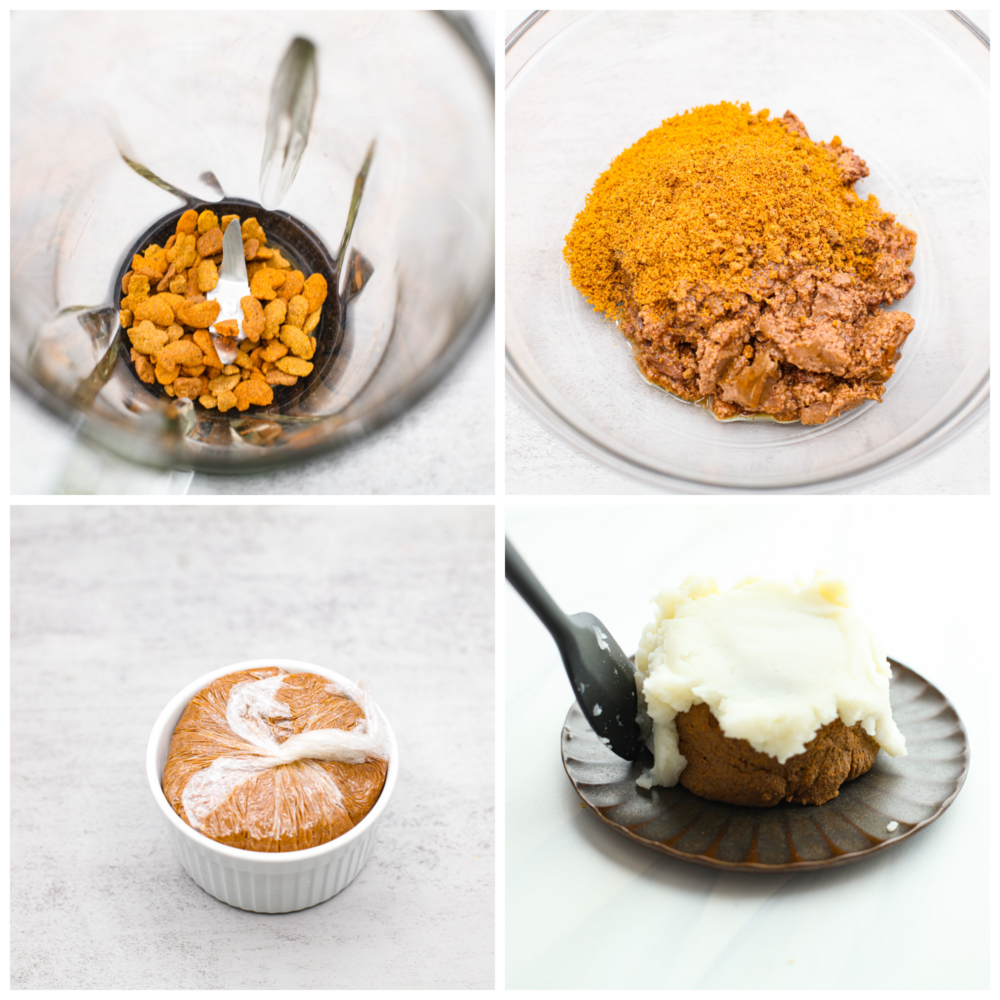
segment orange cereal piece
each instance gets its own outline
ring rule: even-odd
[[[264,331],[266,324],[265,312],[258,299],[251,295],[242,297],[240,301],[244,316],[242,327],[244,335],[254,343],[259,341],[261,335]]]
[[[250,369],[252,366],[248,356],[242,349],[238,349],[235,360],[235,365],[243,369]]]
[[[261,352],[261,358],[266,362],[275,362],[289,353],[288,347],[279,341],[274,340]]]
[[[177,367],[183,365],[196,366],[202,363],[203,357],[201,349],[192,341],[183,339],[167,345],[159,353],[157,359],[158,365]]]
[[[157,292],[165,292],[169,287],[170,283],[176,275],[176,265],[171,262],[164,276],[157,285]]]
[[[198,296],[197,301],[204,301],[204,297],[198,289],[198,265],[196,264],[188,269],[187,274],[188,289],[185,298],[191,300]]]
[[[260,245],[258,239],[249,239],[244,242],[244,252],[245,260],[249,261],[253,260],[257,253]]]
[[[200,329],[195,331],[192,338],[194,343],[203,351],[203,359],[206,365],[221,369],[222,365],[221,361],[218,357],[216,350],[209,331],[204,329]]]
[[[233,391],[220,391],[216,393],[217,405],[220,412],[225,413],[230,409],[237,405],[237,397]]]
[[[178,275],[171,279],[168,286],[170,293],[179,295],[183,297],[184,294],[187,290],[187,279],[186,275]]]
[[[181,366],[181,371],[182,375],[192,378],[199,377],[206,371],[206,365],[202,364],[195,366]]]
[[[125,308],[120,310],[119,319],[120,321],[120,325],[123,329],[127,329],[133,325],[133,314],[129,309]]]
[[[281,288],[280,296],[289,302],[293,297],[301,294],[304,286],[304,276],[302,272],[298,270],[291,270],[286,277],[286,279]]]
[[[226,337],[237,338],[239,334],[238,322],[234,319],[232,320],[226,320],[215,324],[214,330],[216,334]]]
[[[129,294],[129,282],[134,273],[134,272],[130,270],[123,276],[122,283],[122,292],[125,296]],[[148,288],[148,281],[147,286]]]
[[[246,381],[240,383],[235,389],[238,410],[245,411],[251,405],[269,405],[273,400],[273,389],[262,379],[251,378]]]
[[[251,295],[258,299],[273,300],[276,296],[274,289],[281,285],[285,279],[285,272],[269,267],[265,267],[255,272],[250,282]]]
[[[128,331],[128,335],[133,347],[144,354],[152,354],[170,342],[166,331],[159,329],[150,320],[145,320]]]
[[[193,328],[207,328],[213,324],[221,309],[220,303],[216,301],[203,301],[196,304],[187,301],[178,308],[177,317],[186,325]]]
[[[218,217],[214,211],[207,209],[201,212],[197,218],[197,232],[204,234],[215,228],[219,228],[219,222]]]
[[[272,339],[279,334],[281,325],[284,321],[287,313],[287,304],[283,299],[278,298],[270,302],[264,307],[265,323],[264,339]]]
[[[274,248],[274,253],[271,260],[272,265],[277,268],[286,269],[291,269],[291,264],[288,260],[284,258],[280,251],[276,248]]]
[[[281,385],[288,386],[295,385],[298,380],[298,376],[292,375],[276,369],[268,372],[266,376],[266,381],[271,385]]]
[[[184,336],[184,331],[183,327],[177,324],[173,324],[168,327],[166,331],[169,343],[175,342]]]
[[[164,390],[166,394],[172,397],[176,396],[176,391],[172,383],[168,383],[163,386]]]
[[[209,257],[222,251],[223,245],[223,234],[221,229],[216,225],[199,237],[196,243],[197,252],[203,257]]]
[[[215,396],[211,394],[205,394],[200,396],[198,402],[204,407],[208,409],[216,408],[217,404],[217,400]]]
[[[132,268],[137,274],[158,280],[163,277],[168,265],[165,252],[158,244],[153,244],[145,250],[142,256],[135,254],[132,261]]]
[[[138,303],[135,307],[134,312],[135,317],[138,321],[149,320],[159,326],[166,327],[174,323],[174,312],[169,303],[160,295],[155,295]]]
[[[311,275],[304,283],[304,294],[308,301],[308,312],[311,313],[322,306],[327,297],[328,289],[326,278],[317,273]]]
[[[234,374],[232,375],[223,375],[209,380],[208,385],[208,390],[217,395],[221,392],[233,390],[240,381],[240,374]]]
[[[213,290],[217,286],[219,278],[217,267],[213,261],[209,260],[203,260],[198,267],[198,289],[203,293]]]
[[[240,375],[240,369],[237,365],[233,364],[223,366],[222,373],[225,375]]]
[[[131,357],[140,380],[146,383],[156,383],[154,367],[147,356],[132,348],[131,351]]]
[[[279,335],[281,342],[289,348],[290,352],[307,361],[312,358],[314,351],[309,337],[305,335],[300,328],[292,325],[282,325]]]
[[[276,365],[279,370],[287,374],[299,376],[305,376],[311,373],[314,367],[312,363],[296,357],[286,357],[279,360]]]
[[[196,233],[198,226],[198,212],[192,208],[183,212],[177,223],[176,230],[177,235],[186,234],[184,235]]]
[[[206,380],[200,377],[192,378],[179,377],[173,383],[177,395],[186,397],[192,400],[196,399],[204,393],[206,386]]]
[[[221,228],[224,234],[228,228],[230,223],[234,221],[239,222],[239,216],[234,214],[221,216],[220,228]]]
[[[157,297],[168,304],[172,310],[176,313],[179,308],[184,304],[186,300],[182,295],[166,292],[164,293],[160,293]]]
[[[319,322],[322,311],[322,306],[320,308],[309,314],[302,328],[304,333],[309,334],[315,329]]]
[[[172,248],[166,252],[167,260],[175,265],[178,272],[186,269],[194,264],[197,253],[197,245],[196,238],[192,233],[180,237]]]
[[[177,379],[179,373],[179,367],[174,366],[164,365],[158,360],[154,369],[155,378],[161,385],[168,385]]]
[[[289,301],[286,323],[303,329],[304,323],[309,314],[309,303],[305,296],[299,295],[295,295]]]
[[[177,235],[175,231],[175,234],[173,234],[169,237],[164,245],[164,251],[169,251],[174,245],[177,239]]]
[[[265,245],[267,240],[263,229],[255,217],[250,217],[242,223],[241,230],[242,239],[246,241],[250,239],[256,239],[261,246]]]
[[[149,279],[145,276],[133,273],[130,279],[128,289],[128,296],[131,301],[133,308],[139,302],[147,298],[149,294]]]

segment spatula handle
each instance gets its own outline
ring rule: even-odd
[[[550,632],[561,650],[571,638],[575,627],[540,583],[508,539],[505,539],[505,572],[506,578]]]

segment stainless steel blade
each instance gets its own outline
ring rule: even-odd
[[[247,271],[240,222],[235,218],[229,224],[224,234],[223,247],[223,257],[219,273],[219,279],[247,284]]]

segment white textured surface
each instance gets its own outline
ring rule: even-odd
[[[507,535],[565,612],[593,612],[629,653],[652,617],[651,598],[661,587],[680,583],[690,571],[717,575],[728,583],[747,573],[790,577],[822,566],[851,583],[854,606],[890,655],[935,683],[954,704],[969,731],[972,768],[955,804],[931,826],[877,857],[826,872],[774,876],[718,872],[657,854],[619,836],[582,806],[562,766],[559,733],[573,697],[554,642],[511,587],[505,587],[506,988],[685,989],[986,989],[989,983],[990,725],[990,627],[993,603],[992,568],[978,556],[990,537],[990,504],[986,499],[742,502],[666,498],[653,506],[507,506]]]
[[[11,836],[12,986],[30,989],[143,989],[492,988],[494,983],[494,730],[493,723],[494,517],[492,507],[199,507],[14,506],[11,511],[11,633],[12,687]],[[367,677],[398,738],[402,771],[368,864],[341,894],[313,909],[273,917],[236,910],[201,892],[179,865],[149,790],[143,762],[151,726],[167,701],[189,681],[234,661],[279,655],[326,665],[352,679]]]

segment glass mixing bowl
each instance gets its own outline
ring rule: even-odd
[[[909,464],[964,430],[987,409],[989,342],[988,156],[989,144],[988,41],[969,23],[948,13],[786,12],[657,12],[537,13],[508,38],[506,61],[506,358],[508,379],[518,397],[544,425],[596,460],[654,484],[688,492],[766,490],[821,491],[858,484]],[[837,134],[866,161],[872,174],[856,185],[918,234],[914,290],[897,305],[916,320],[881,403],[869,402],[821,426],[759,420],[719,422],[700,406],[684,403],[646,382],[633,364],[630,345],[570,284],[562,255],[564,239],[594,182],[616,156],[663,120],[690,108],[723,100],[799,115],[816,142]]]
[[[11,226],[11,358],[13,378],[45,406],[75,424],[87,438],[143,465],[217,472],[251,471],[299,460],[354,441],[401,413],[437,382],[465,347],[492,306],[494,278],[494,105],[492,73],[464,18],[424,12],[320,13],[235,11],[152,13],[17,13],[12,23]],[[138,379],[129,360],[130,344],[118,321],[119,284],[135,249],[164,238],[187,207],[256,215],[288,259],[326,274],[331,289],[317,333],[317,372],[269,406],[219,415],[187,400],[175,401]]]

